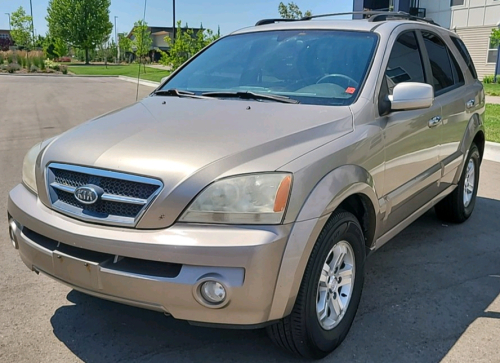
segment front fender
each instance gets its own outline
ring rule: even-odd
[[[334,210],[348,197],[355,194],[362,194],[370,199],[375,211],[375,215],[379,216],[379,205],[374,183],[370,174],[364,168],[354,165],[345,165],[330,172],[317,184],[306,200],[301,209],[287,241],[279,273],[274,297],[269,319],[274,320],[290,314],[296,299],[308,260],[314,245],[325,224]]]

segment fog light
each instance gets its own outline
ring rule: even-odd
[[[17,226],[14,220],[10,218],[9,223],[9,234],[11,242],[14,248],[17,249],[19,248],[17,240],[15,234],[15,232],[17,228]]]
[[[226,290],[224,286],[220,283],[216,281],[206,281],[201,285],[200,290],[202,296],[208,303],[215,304],[220,304],[225,300],[226,296]]]

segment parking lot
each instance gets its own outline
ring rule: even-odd
[[[0,238],[0,362],[218,362],[296,362],[301,361],[275,348],[267,338],[264,331],[221,330],[195,327],[157,313],[105,301],[79,293],[48,278],[29,271],[9,242],[7,230],[7,192],[21,180],[22,161],[25,153],[35,143],[64,131],[88,119],[135,102],[136,85],[113,78],[43,77],[0,76],[0,215],[4,217]],[[481,171],[481,180],[475,212],[469,221],[461,225],[445,225],[436,219],[433,210],[427,213],[370,258],[367,263],[367,277],[359,310],[352,329],[341,347],[323,361],[337,362],[500,362],[500,164],[484,160]],[[147,95],[152,89],[141,85],[139,92],[141,97]]]

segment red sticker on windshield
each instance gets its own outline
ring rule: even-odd
[[[354,93],[356,89],[353,87],[348,87],[345,91],[345,93],[352,94]]]

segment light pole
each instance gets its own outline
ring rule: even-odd
[[[118,17],[119,16],[114,16],[114,21],[115,39],[115,44],[117,48],[117,59],[119,62],[120,58],[120,48],[118,44],[117,31],[116,20]]]
[[[176,38],[176,17],[175,0],[173,0],[173,42],[175,42]]]
[[[11,19],[10,15],[12,14],[8,13],[5,13],[6,16],[7,14],[9,21],[9,30],[11,30]]]
[[[4,13],[8,16],[9,20],[9,30],[11,30],[11,24],[10,17],[10,13]]]
[[[31,16],[32,28],[33,44],[33,49],[35,46],[35,37],[34,28],[33,13],[32,4],[32,0],[30,0],[30,6]]]

